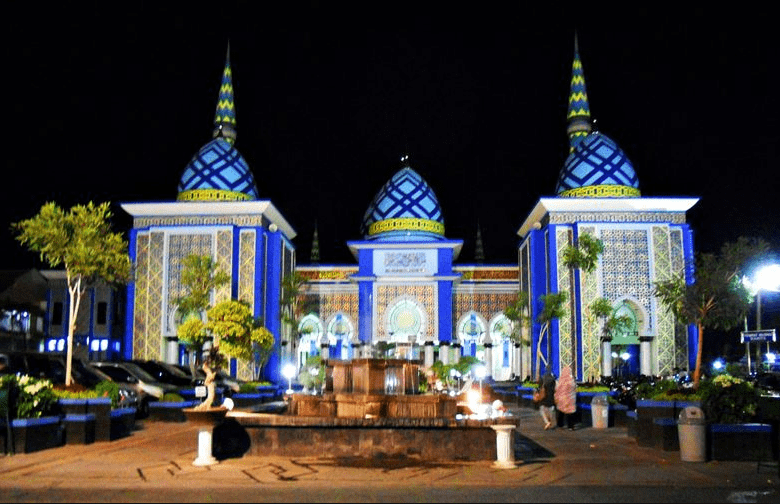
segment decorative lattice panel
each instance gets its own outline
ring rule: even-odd
[[[579,321],[582,345],[582,355],[581,359],[582,375],[584,379],[597,378],[601,375],[601,355],[600,335],[590,313],[589,306],[599,296],[598,283],[598,270],[588,274],[581,270],[580,279],[581,316]],[[585,234],[598,238],[595,227],[589,226],[584,226],[579,229],[580,235]]]
[[[165,322],[170,323],[173,319],[172,313],[176,309],[175,298],[186,294],[181,284],[181,272],[183,259],[192,254],[211,257],[213,248],[213,237],[211,233],[201,234],[169,234],[167,265],[167,301]],[[175,335],[176,327],[172,325],[166,328],[166,335]]]
[[[675,342],[675,322],[672,313],[665,307],[658,303],[655,345],[657,360],[657,369],[654,374],[669,376],[673,374],[676,359]],[[671,279],[674,274],[669,230],[668,226],[653,226],[652,230],[655,273],[655,281],[663,281]]]
[[[682,230],[678,228],[670,228],[671,262],[672,270],[673,274],[678,275],[684,273],[685,262]],[[675,366],[682,369],[687,369],[688,365],[688,354],[689,350],[688,346],[687,331],[681,326],[675,323]]]
[[[163,293],[164,233],[151,233],[150,239],[149,256],[148,311],[147,330],[142,347],[136,358],[152,360],[161,358],[164,341],[162,337],[162,305]]]
[[[416,284],[386,285],[377,285],[375,298],[374,337],[387,334],[387,321],[388,311],[396,301],[402,298],[412,299],[421,307],[425,315],[426,321],[422,338],[428,341],[436,341],[438,320],[436,315],[438,308],[435,285],[414,283]]]
[[[256,231],[244,231],[240,233],[239,246],[239,264],[238,295],[239,299],[248,302],[251,307],[254,308],[255,302],[254,298],[255,284]]]
[[[353,292],[338,292],[320,296],[320,320],[328,320],[338,313],[341,313],[349,318],[353,325],[354,330],[357,331],[357,327],[359,298],[357,291]],[[354,341],[358,341],[359,335],[354,333],[350,338]]]
[[[497,315],[503,312],[506,307],[513,303],[516,297],[516,293],[485,293],[463,292],[456,292],[453,297],[453,322],[459,321],[465,315],[473,311],[486,320],[490,320]],[[453,324],[453,331],[458,331],[454,323]]]
[[[569,228],[560,227],[556,229],[556,244],[558,287],[559,292],[568,291],[570,298],[575,294],[572,292],[571,283],[570,270],[564,264],[563,253],[566,247],[572,243],[572,230]],[[572,350],[574,338],[572,331],[571,306],[570,302],[566,303],[566,314],[558,319],[559,323],[559,353],[560,367],[570,367],[574,365]]]
[[[653,332],[655,323],[651,303],[653,287],[650,274],[649,245],[648,231],[644,229],[603,228],[600,237],[604,245],[601,264],[602,270],[602,291],[604,296],[613,301],[626,298],[630,298],[643,307],[646,313],[650,314],[647,328],[648,332]]]
[[[147,322],[149,315],[148,302],[149,268],[149,235],[139,233],[136,238],[135,288],[134,294],[133,337],[133,343],[132,356],[136,358],[141,355],[147,336]]]
[[[221,230],[217,232],[217,252],[216,263],[221,270],[232,276],[233,244],[233,235],[232,230]],[[220,288],[216,289],[215,296],[215,303],[231,299],[231,281]]]

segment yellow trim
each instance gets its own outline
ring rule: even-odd
[[[605,185],[586,186],[567,190],[559,194],[560,197],[637,197],[641,196],[640,190],[629,186],[619,185]]]
[[[239,201],[252,200],[251,196],[241,192],[218,189],[197,189],[195,190],[190,190],[179,193],[176,201]]]
[[[395,218],[378,221],[369,226],[368,235],[373,235],[386,232],[397,231],[423,231],[437,234],[444,235],[444,224],[439,222],[427,219],[411,218]]]

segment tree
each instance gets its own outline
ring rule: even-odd
[[[518,346],[523,347],[530,347],[531,343],[530,339],[531,319],[529,312],[529,296],[527,292],[519,292],[515,300],[508,306],[503,311],[504,316],[512,322],[511,327],[510,340]],[[517,357],[522,361],[523,350],[521,348],[520,355]],[[522,365],[518,363],[515,369],[520,370]]]
[[[288,325],[291,334],[296,333],[301,319],[309,307],[305,302],[305,295],[303,291],[304,287],[307,282],[307,278],[298,271],[294,271],[282,277],[282,293],[280,303],[282,310],[282,321]]]
[[[578,369],[577,348],[577,337],[576,296],[574,271],[578,269],[582,271],[586,274],[592,273],[596,268],[598,264],[598,258],[604,249],[603,242],[587,233],[583,233],[579,237],[576,244],[567,246],[563,252],[563,263],[570,271],[570,288],[571,292],[570,303],[572,346],[571,350],[572,360],[572,367],[575,371]]]
[[[608,298],[600,297],[594,300],[589,306],[586,315],[589,333],[592,337],[593,331],[593,327],[595,320],[601,320],[602,337],[611,340],[612,336],[615,332],[627,330],[631,327],[632,323],[631,317],[627,315],[617,315],[612,303]],[[600,353],[600,357],[602,361],[607,358],[611,358],[611,356]]]
[[[204,319],[207,311],[211,304],[211,293],[215,289],[229,283],[230,279],[228,274],[218,269],[211,256],[191,254],[182,259],[181,277],[180,282],[185,293],[175,299],[180,323],[177,329],[177,336],[194,354],[192,368],[201,366],[204,345],[210,340],[210,335],[205,329]]]
[[[542,303],[542,309],[537,318],[541,325],[539,337],[537,342],[535,374],[534,380],[538,382],[540,375],[540,359],[544,361],[545,366],[549,366],[550,343],[549,338],[549,331],[550,325],[553,320],[562,316],[566,313],[563,306],[567,299],[568,293],[565,291],[557,293],[551,293],[540,296],[540,300]],[[547,341],[546,358],[541,351],[541,345],[545,335],[547,333]]]
[[[267,359],[274,344],[274,336],[267,328],[262,325],[262,321],[252,315],[251,308],[247,302],[238,300],[227,300],[221,302],[209,309],[207,313],[208,319],[205,328],[219,340],[214,342],[224,354],[238,359],[255,363],[255,368],[260,369]],[[256,355],[265,356],[261,363],[257,362]]]
[[[710,253],[697,254],[695,277],[693,283],[687,285],[682,273],[666,281],[656,282],[653,293],[674,315],[678,322],[685,324],[695,324],[698,332],[698,341],[696,363],[693,379],[694,388],[698,388],[700,378],[705,328],[723,329],[728,330],[740,323],[748,311],[752,299],[749,292],[741,280],[745,271],[763,255],[768,254],[769,246],[764,240],[739,237],[737,241],[725,243],[718,254]]]
[[[91,201],[85,205],[76,205],[66,212],[54,202],[44,203],[38,214],[31,218],[11,224],[12,231],[18,232],[16,239],[30,250],[40,254],[40,258],[54,268],[61,266],[65,267],[69,297],[68,327],[65,384],[70,387],[72,380],[72,364],[73,342],[81,300],[88,286],[99,280],[114,286],[125,284],[129,281],[131,273],[131,263],[128,253],[128,245],[121,233],[113,232],[110,221],[112,214],[109,201],[96,205]]]

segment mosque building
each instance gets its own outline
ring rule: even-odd
[[[696,198],[651,198],[641,196],[638,178],[629,158],[611,138],[593,129],[582,67],[576,40],[568,112],[569,155],[561,170],[554,196],[540,198],[518,230],[518,264],[482,265],[480,234],[475,264],[456,264],[464,241],[446,237],[443,213],[435,193],[408,155],[402,156],[400,167],[377,192],[362,218],[361,239],[346,243],[355,259],[355,265],[319,265],[316,228],[311,265],[297,264],[294,244],[295,231],[271,201],[262,199],[249,165],[236,148],[237,133],[229,47],[216,109],[214,136],[192,158],[181,175],[176,201],[123,203],[122,208],[134,218],[129,243],[136,274],[128,289],[121,357],[181,362],[188,357],[175,332],[181,319],[174,300],[181,295],[181,261],[190,254],[209,255],[231,278],[230,284],[215,291],[213,303],[232,298],[246,300],[276,338],[272,356],[262,369],[263,378],[282,383],[281,367],[290,362],[300,368],[310,354],[334,360],[381,356],[390,349],[397,358],[419,359],[426,367],[439,360],[446,364],[470,354],[485,363],[489,378],[500,380],[533,375],[541,365],[558,373],[562,366],[572,366],[580,381],[611,375],[616,365],[649,375],[670,374],[674,368],[692,368],[696,352],[693,328],[681,327],[653,295],[653,283],[683,272],[690,283],[693,273],[693,234],[685,219]],[[564,265],[563,251],[586,233],[603,241],[604,250],[593,273],[571,270]],[[632,328],[609,338],[594,327],[588,305],[599,296],[609,299],[617,313],[631,317]],[[305,279],[300,298],[306,309],[295,329],[282,324],[284,278],[296,272]],[[569,297],[566,315],[553,321],[540,343],[540,295],[565,291]],[[520,334],[526,345],[512,338],[513,323],[503,312],[523,292],[528,294],[527,311],[534,323]],[[251,362],[231,361],[231,375],[250,380],[256,370]],[[634,356],[619,363],[612,360],[613,348]],[[541,364],[534,359],[538,347],[547,349]]]

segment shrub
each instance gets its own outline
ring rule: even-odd
[[[700,382],[699,392],[706,421],[710,423],[747,423],[754,421],[758,407],[759,393],[752,383],[724,373],[712,379]]]
[[[38,379],[25,375],[5,375],[0,378],[0,388],[7,389],[10,398],[15,396],[16,411],[14,416],[21,419],[38,418],[54,414],[58,399],[53,390],[52,383],[45,379]]]
[[[54,388],[53,391],[54,395],[59,399],[88,399],[100,397],[99,393],[94,390],[88,389],[77,391],[62,389]]]
[[[170,392],[166,392],[160,400],[162,402],[185,402],[185,399],[180,395],[176,393]]]
[[[111,397],[111,408],[117,408],[119,404],[120,399],[120,395],[119,388],[118,384],[112,381],[105,380],[98,383],[95,387],[95,391],[99,394],[98,397]]]

